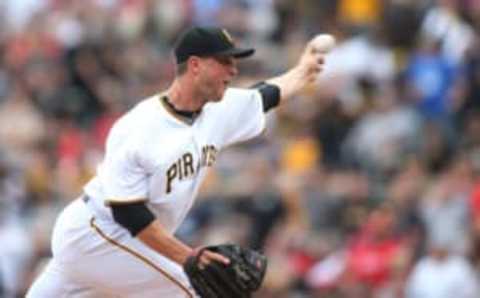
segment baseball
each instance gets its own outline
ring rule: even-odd
[[[335,37],[329,34],[320,34],[316,36],[311,40],[311,43],[314,49],[322,53],[327,53],[331,51],[335,45],[336,44]]]

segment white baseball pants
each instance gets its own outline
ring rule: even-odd
[[[180,266],[152,250],[137,239],[130,236],[126,230],[111,222],[95,219],[91,212],[81,199],[77,199],[65,208],[58,218],[54,230],[52,238],[52,247],[53,257],[42,273],[33,284],[28,293],[26,298],[84,298],[97,297],[156,298],[160,297],[177,298],[192,298],[196,297],[189,284],[188,280]]]

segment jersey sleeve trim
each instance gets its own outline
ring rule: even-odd
[[[147,198],[143,198],[125,199],[120,199],[117,198],[113,199],[107,199],[105,200],[105,204],[106,206],[117,205],[123,205],[135,203],[147,202],[148,200]]]
[[[134,237],[149,226],[155,219],[154,215],[149,209],[143,201],[139,203],[123,204],[115,204],[111,206],[111,208],[114,220],[129,231],[132,236]]]
[[[263,112],[267,112],[271,109],[278,106],[280,102],[281,95],[280,93],[280,89],[278,86],[264,82],[259,82],[251,87],[251,89],[256,89],[260,92],[262,100],[263,106]]]

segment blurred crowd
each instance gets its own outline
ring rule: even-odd
[[[313,87],[268,115],[268,128],[262,137],[223,152],[213,167],[195,205],[177,236],[193,246],[231,241],[259,249],[269,256],[269,269],[265,283],[256,298],[480,298],[480,1],[472,0],[128,0],[2,0],[0,8],[0,298],[21,297],[50,255],[50,232],[59,210],[82,193],[82,186],[93,175],[102,156],[104,140],[114,120],[144,97],[164,90],[175,75],[171,45],[180,31],[191,24],[222,26],[229,29],[240,43],[256,47],[255,57],[241,62],[236,86],[245,86],[282,72],[294,64],[305,43],[317,33],[327,32],[336,36],[339,45],[327,56],[325,70]]]

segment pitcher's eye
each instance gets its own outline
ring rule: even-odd
[[[230,56],[214,56],[213,58],[219,63],[223,65],[233,65],[234,63],[234,58]]]

